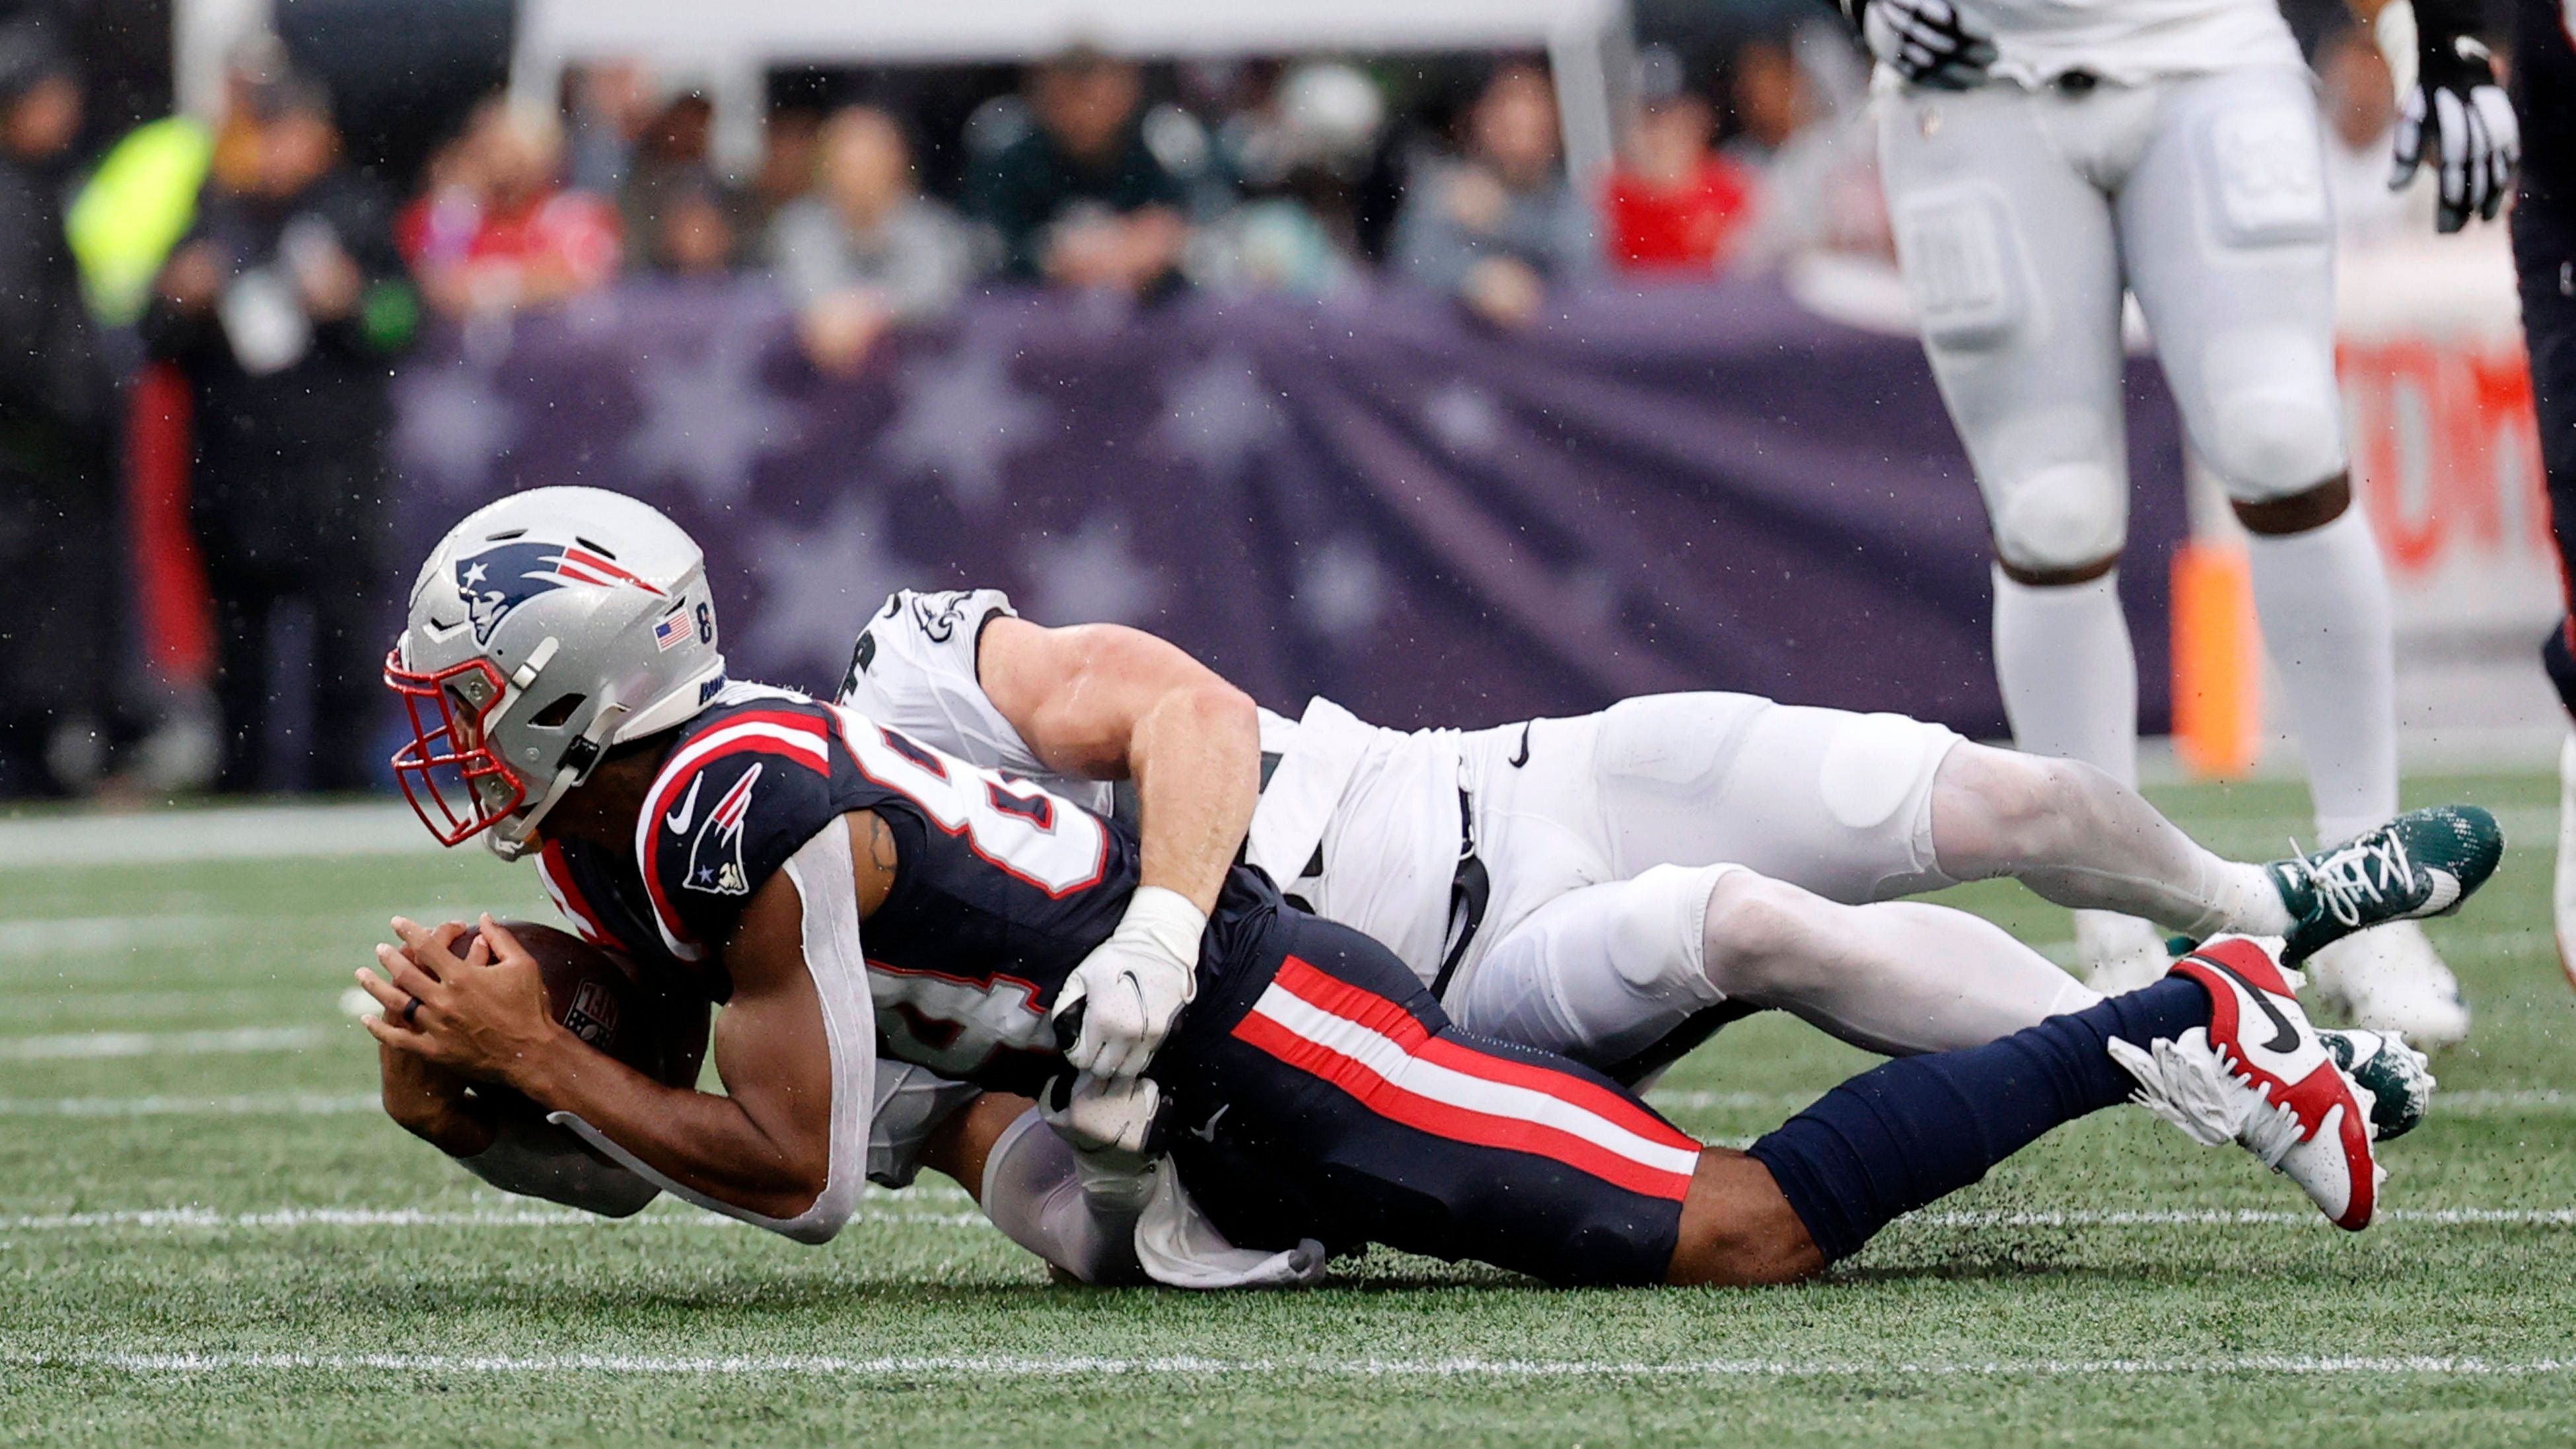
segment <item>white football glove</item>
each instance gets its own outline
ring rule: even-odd
[[[1051,1012],[1060,1040],[1079,1007],[1079,1030],[1065,1048],[1066,1059],[1075,1069],[1104,1078],[1132,1078],[1143,1074],[1178,1014],[1194,997],[1196,969],[1207,918],[1189,899],[1165,887],[1137,888],[1119,927],[1072,971]]]
[[[1842,0],[1844,11],[1874,57],[1894,68],[1908,83],[1933,89],[1966,90],[1982,83],[1999,54],[1991,37],[1961,14],[1951,0]]]
[[[1160,1087],[1148,1077],[1104,1079],[1086,1071],[1052,1078],[1040,1095],[1038,1109],[1041,1118],[1074,1152],[1078,1180],[1085,1197],[1107,1212],[1140,1212],[1152,1188],[1153,1159],[1147,1151],[1161,1102]]]
[[[2460,231],[2472,217],[2493,220],[2510,190],[2520,150],[2518,122],[2509,96],[2497,83],[2488,47],[2454,27],[2456,21],[2423,12],[2434,7],[2419,4],[2420,54],[2416,83],[2405,96],[2395,136],[2391,189],[2404,188],[2420,164],[2435,164],[2439,180],[2437,228],[2442,234]]]

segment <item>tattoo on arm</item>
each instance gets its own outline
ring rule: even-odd
[[[891,830],[880,817],[872,813],[869,816],[869,837],[868,844],[870,859],[878,869],[891,874],[898,868],[899,860]]]

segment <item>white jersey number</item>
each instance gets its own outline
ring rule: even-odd
[[[1011,876],[1058,898],[1098,883],[1107,862],[1106,830],[1096,817],[1038,787],[975,766],[886,729],[847,708],[835,708],[844,738],[865,775],[909,797],[932,823],[951,836],[962,836],[977,855]]]
[[[888,1055],[960,1080],[983,1068],[999,1049],[1044,1052],[1052,1046],[1051,1026],[1036,1003],[1036,988],[1029,982],[1005,977],[986,982],[929,973],[899,971],[872,960],[867,968],[870,992]]]
[[[865,775],[911,799],[936,828],[964,839],[970,849],[998,869],[1057,898],[1098,883],[1107,863],[1108,833],[1099,819],[1037,787],[974,766],[876,724],[850,708],[834,708],[844,739]],[[903,971],[870,960],[868,982],[890,1055],[952,1077],[967,1077],[1004,1049],[1039,1052],[1051,1046],[1051,1032],[1032,982],[1006,977],[983,980],[924,971]]]

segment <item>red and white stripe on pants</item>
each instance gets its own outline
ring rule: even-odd
[[[1631,1192],[1681,1202],[1692,1179],[1701,1145],[1634,1100],[1574,1073],[1486,1053],[1430,1030],[1397,1003],[1334,977],[1291,955],[1231,1035],[1290,1066],[1331,1083],[1383,1118],[1452,1141],[1543,1156]]]

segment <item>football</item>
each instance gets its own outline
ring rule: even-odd
[[[691,995],[674,982],[650,980],[631,959],[555,927],[511,919],[500,923],[530,952],[542,970],[549,1014],[585,1043],[669,1086],[694,1086],[708,1045],[711,1005],[704,998]],[[516,1097],[505,1089],[477,1086],[477,1095],[497,1101]],[[469,951],[480,929],[469,929],[455,944],[459,955]]]

